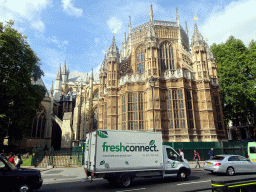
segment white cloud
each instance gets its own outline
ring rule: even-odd
[[[74,7],[74,6],[72,1],[74,0],[62,0],[62,3],[64,12],[65,12],[70,15],[73,15],[77,17],[81,17],[83,13],[83,10],[80,8],[78,8]]]
[[[14,0],[10,0],[6,1],[2,0],[0,3],[0,21],[3,22],[11,20],[15,20],[16,27],[27,28],[30,26],[40,32],[44,32],[45,30],[45,26],[42,20],[41,19],[41,12],[50,4],[50,0],[36,0],[38,1],[32,0],[18,0],[20,1]]]
[[[122,29],[122,25],[123,25],[122,21],[118,19],[115,17],[111,17],[107,22],[107,24],[109,28],[111,31],[112,32],[117,33]]]
[[[241,0],[243,1],[233,2],[229,4],[229,5],[225,7],[224,11],[212,12],[201,27],[199,27],[199,31],[201,31],[203,36],[209,40],[209,44],[225,42],[231,34],[237,39],[241,39],[246,46],[254,37],[255,40],[256,31],[255,33],[256,20],[256,16],[255,12],[256,2],[255,0]]]
[[[68,45],[68,41],[66,40],[62,41],[58,40],[56,36],[55,36],[48,38],[48,42],[52,42],[53,43],[59,48],[63,50],[67,49],[66,48],[66,45]]]

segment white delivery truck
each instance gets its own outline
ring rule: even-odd
[[[191,173],[191,170],[187,161],[181,159],[179,154],[172,148],[170,146],[162,145],[162,134],[154,132],[129,131],[109,130],[98,130],[89,133],[86,135],[85,158],[85,163],[84,167],[87,180],[90,176],[91,181],[95,178],[103,178],[112,183],[117,183],[125,187],[129,187],[131,184],[134,178],[141,177],[159,177],[163,178],[173,176],[177,177],[181,180],[186,180]]]

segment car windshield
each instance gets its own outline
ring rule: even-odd
[[[1,159],[3,160],[3,161],[8,164],[8,166],[12,169],[18,169],[14,166],[16,165],[13,165],[6,157]]]
[[[223,156],[215,156],[210,160],[222,160],[226,157]]]

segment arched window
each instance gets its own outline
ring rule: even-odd
[[[136,57],[137,71],[139,73],[143,73],[144,71],[144,66],[145,60],[144,55],[145,57],[144,53],[143,46],[141,46],[137,49],[136,53]]]
[[[175,69],[174,56],[174,54],[173,49],[171,44],[172,43],[166,42],[162,44],[160,48],[160,57],[161,69],[162,71],[167,70],[171,70]]]
[[[40,107],[37,113],[37,117],[34,120],[33,126],[32,129],[31,137],[38,138],[44,138],[45,136],[46,119],[46,112],[43,106],[40,106]]]

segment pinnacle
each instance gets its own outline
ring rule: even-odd
[[[192,45],[197,42],[202,41],[200,42],[204,42],[204,41],[203,37],[199,31],[196,23],[195,22],[194,28],[194,32],[192,37],[191,42]]]
[[[60,65],[55,79],[57,80],[61,80],[61,63]]]
[[[62,68],[62,73],[60,74],[65,75],[66,73],[66,61],[65,59],[63,70]]]

